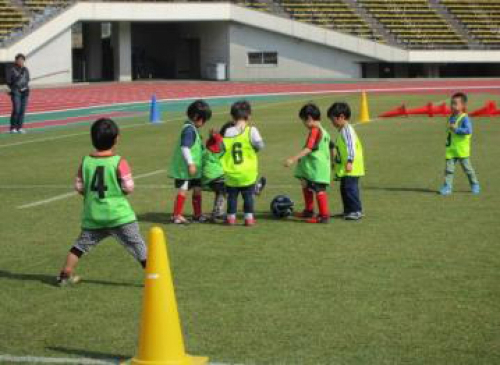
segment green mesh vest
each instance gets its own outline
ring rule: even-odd
[[[137,218],[121,188],[117,173],[119,163],[121,158],[120,156],[99,157],[86,156],[83,160],[82,165],[82,172],[84,187],[84,205],[82,223],[82,228],[87,229],[96,229],[117,227],[129,223],[134,222]]]
[[[202,174],[202,183],[207,184],[216,179],[222,177],[224,173],[220,159],[222,153],[214,153],[205,148],[203,153]]]
[[[301,158],[298,163],[295,170],[294,177],[301,179],[305,179],[312,182],[324,184],[330,184],[331,180],[331,167],[330,144],[331,138],[328,132],[320,125],[321,135],[321,139],[319,143],[318,148],[306,156]]]
[[[354,161],[352,163],[352,169],[349,173],[345,169],[348,159],[348,148],[346,142],[340,132],[338,135],[335,142],[336,149],[335,168],[336,177],[341,178],[345,176],[352,176],[357,177],[364,176],[365,172],[364,163],[363,148],[361,143],[353,127],[351,129],[355,139],[355,143],[354,147],[355,153]],[[343,127],[347,128],[348,126]]]
[[[470,157],[471,143],[471,135],[459,135],[449,130],[448,131],[446,145],[446,159],[459,158],[466,158]],[[458,128],[460,128],[462,124],[465,117],[467,117],[467,113],[462,113],[464,114],[459,115],[455,122]]]
[[[188,170],[188,166],[183,157],[181,147],[181,139],[179,138],[174,150],[172,160],[170,166],[169,175],[171,178],[183,180],[200,179],[202,176],[202,158],[204,147],[200,136],[195,126],[191,123],[188,122],[184,124],[182,131],[183,131],[187,128],[193,128],[196,132],[196,138],[195,142],[191,148],[191,152],[193,160],[193,162],[197,168],[197,172],[195,176],[191,176]]]

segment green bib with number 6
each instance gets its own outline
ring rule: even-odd
[[[247,126],[244,131],[240,135],[233,137],[227,137],[223,138],[225,152],[221,158],[221,161],[225,175],[225,182],[228,187],[245,187],[256,183],[258,172],[258,159],[257,154],[251,143],[251,128]]]
[[[83,158],[82,167],[82,172],[84,187],[84,206],[82,222],[82,228],[87,229],[97,229],[117,227],[135,221],[136,217],[121,187],[118,177],[118,168],[121,156],[99,157],[87,156]]]

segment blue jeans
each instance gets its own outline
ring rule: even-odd
[[[11,91],[12,110],[10,122],[10,126],[11,130],[17,130],[22,128],[24,123],[24,117],[28,100],[28,95],[29,95],[28,91],[20,92],[22,91]]]
[[[445,179],[445,184],[451,187],[453,186],[453,183],[455,171],[455,167],[457,163],[461,163],[460,164],[463,170],[467,176],[470,184],[474,185],[479,183],[474,169],[471,163],[469,158],[452,158],[446,160]]]
[[[341,196],[343,203],[344,210],[344,214],[346,214],[362,212],[362,206],[360,198],[359,185],[359,177],[349,176],[345,176],[340,179],[340,188]]]
[[[227,195],[227,213],[231,215],[237,213],[237,205],[238,195],[241,193],[244,203],[243,209],[246,214],[250,213],[254,213],[254,201],[255,185],[251,185],[246,187],[226,187]]]

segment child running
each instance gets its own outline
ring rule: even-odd
[[[340,179],[340,189],[344,210],[343,215],[345,220],[359,220],[363,217],[363,213],[359,189],[359,178],[365,175],[363,149],[361,142],[354,129],[349,123],[351,115],[351,110],[348,104],[343,102],[339,102],[333,104],[327,111],[328,118],[332,121],[333,125],[339,132],[335,141],[335,157],[334,168],[337,179]]]
[[[74,271],[81,257],[104,239],[110,236],[118,240],[134,257],[144,268],[146,264],[147,250],[145,243],[140,233],[135,214],[126,197],[126,196],[134,191],[134,183],[130,167],[126,160],[114,152],[119,136],[119,128],[111,119],[99,119],[91,126],[91,138],[95,151],[84,157],[77,174],[75,185],[76,191],[83,196],[83,216],[81,225],[82,229],[80,235],[68,253],[65,264],[57,278],[58,286],[64,286],[81,282],[81,277],[74,275]]]
[[[227,211],[226,224],[231,226],[236,224],[236,219],[238,195],[241,193],[244,203],[244,222],[247,227],[254,226],[256,222],[254,215],[254,197],[258,174],[258,159],[257,152],[264,148],[264,142],[257,128],[250,125],[251,113],[251,106],[249,102],[242,100],[234,103],[231,107],[231,114],[233,121],[233,125],[228,125],[223,134],[224,153],[221,159],[222,164],[225,175],[225,180],[227,195]]]
[[[193,216],[191,221],[202,223],[206,222],[207,218],[202,215],[202,163],[204,150],[204,146],[200,135],[198,129],[204,126],[207,121],[211,119],[212,112],[208,104],[202,100],[196,100],[187,108],[187,115],[188,119],[183,126],[179,140],[175,146],[173,157],[171,162],[169,176],[174,179],[175,188],[178,189],[174,205],[172,220],[173,224],[186,224],[191,222],[183,215],[184,205],[188,191],[193,189],[192,198]]]
[[[446,160],[445,181],[439,192],[442,195],[450,195],[453,190],[453,186],[455,166],[458,161],[468,178],[472,193],[475,194],[480,194],[480,185],[470,160],[472,131],[472,123],[466,112],[468,99],[465,93],[458,92],[453,95],[451,99],[451,105],[452,113],[447,124]]]
[[[299,117],[302,121],[305,127],[309,130],[309,134],[305,146],[300,153],[295,156],[288,158],[285,162],[285,166],[289,167],[298,162],[294,176],[300,180],[305,204],[305,208],[302,213],[297,214],[301,218],[308,218],[305,222],[312,223],[328,223],[330,219],[327,189],[331,181],[331,139],[329,133],[321,126],[321,113],[319,108],[313,103],[308,103],[302,107],[299,113]],[[319,213],[316,218],[314,211],[314,195],[316,195]]]

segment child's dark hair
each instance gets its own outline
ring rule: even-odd
[[[102,151],[111,149],[114,145],[117,138],[119,134],[119,129],[117,125],[113,120],[106,118],[101,118],[94,122],[91,128],[91,137],[93,146],[98,150]]]
[[[306,104],[300,109],[299,114],[299,118],[304,121],[306,121],[309,117],[316,121],[320,120],[321,118],[321,112],[317,105],[311,102]]]
[[[210,107],[208,103],[203,100],[197,100],[192,103],[191,103],[187,109],[187,115],[190,120],[195,121],[200,119],[204,122],[210,120],[212,116],[212,112]]]
[[[235,102],[231,107],[231,109],[230,113],[232,117],[235,121],[238,120],[248,120],[251,114],[251,106],[249,102],[245,100]]]
[[[347,121],[351,118],[351,111],[350,107],[347,103],[343,102],[337,102],[333,104],[332,104],[328,110],[327,115],[329,119],[333,119],[335,117],[340,117],[342,114]]]
[[[466,94],[462,92],[457,92],[453,94],[451,99],[460,98],[462,102],[462,103],[466,104],[468,102],[468,98]]]

